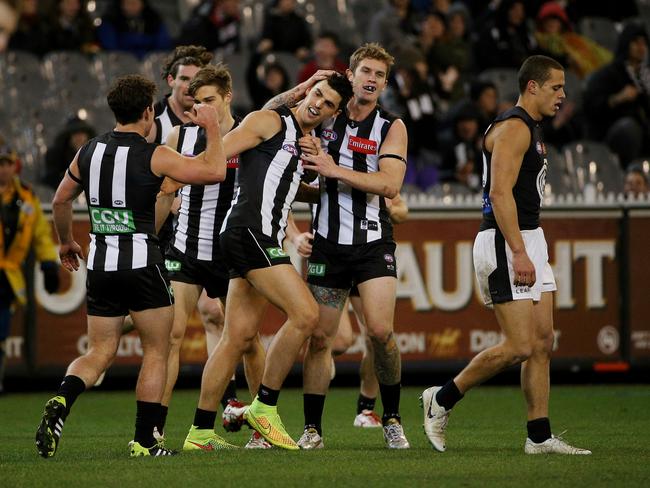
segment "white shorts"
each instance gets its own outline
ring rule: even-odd
[[[555,291],[557,289],[552,269],[548,261],[548,252],[543,230],[539,226],[536,230],[521,230],[526,252],[535,267],[536,281],[533,286],[514,286],[514,274],[512,264],[512,252],[500,231],[494,229],[490,229],[479,232],[476,238],[473,249],[473,257],[476,276],[481,294],[486,305],[490,306],[494,303],[502,303],[515,300],[531,299],[535,301],[539,301],[543,292]]]

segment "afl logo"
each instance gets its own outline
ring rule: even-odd
[[[545,146],[543,142],[537,141],[536,144],[536,151],[541,155],[545,155],[547,154]]]
[[[296,147],[290,144],[286,144],[281,148],[286,151],[290,153],[294,156],[298,156],[298,151]]]
[[[336,141],[338,137],[336,133],[333,130],[329,129],[324,129],[321,134],[322,138],[328,141]]]
[[[120,200],[115,200],[114,203],[115,206],[123,206],[124,204],[124,202]]]
[[[393,255],[387,253],[383,255],[386,262],[390,264],[393,263],[394,263],[394,259]]]

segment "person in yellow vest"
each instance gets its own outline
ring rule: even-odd
[[[6,340],[8,336],[14,303],[25,305],[27,301],[26,284],[22,266],[32,248],[35,252],[36,258],[40,262],[44,277],[45,287],[48,293],[56,292],[59,286],[57,250],[51,236],[51,227],[45,219],[42,213],[39,200],[29,186],[22,182],[16,173],[18,160],[17,154],[0,139],[0,393],[3,392],[3,382],[6,359]]]

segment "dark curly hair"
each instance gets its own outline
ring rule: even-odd
[[[140,75],[125,75],[116,79],[109,90],[107,97],[108,104],[115,116],[118,123],[123,124],[127,124],[137,122],[141,117],[146,108],[152,106],[156,88],[155,83]]]
[[[195,66],[201,68],[209,64],[214,55],[203,46],[187,45],[176,47],[172,53],[167,57],[162,67],[162,79],[166,79],[170,75],[175,79],[180,65],[186,65]]]
[[[353,96],[353,91],[351,83],[346,76],[340,73],[336,72],[326,78],[328,85],[340,95],[341,99],[339,103],[338,109],[343,110],[352,96]]]

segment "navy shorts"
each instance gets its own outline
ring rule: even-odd
[[[146,267],[132,270],[104,271],[98,271],[88,270],[86,282],[87,288],[87,309],[88,315],[110,317],[123,316],[128,315],[131,311],[135,312],[169,306],[173,304],[173,299],[166,271],[162,264],[155,264]]]
[[[308,284],[327,288],[350,289],[354,286],[374,278],[383,277],[396,277],[395,242],[391,240],[380,240],[358,245],[342,245],[331,242],[317,234],[314,240],[312,252],[308,262],[307,275]]]
[[[220,248],[229,269],[230,278],[246,277],[247,273],[252,270],[267,268],[282,264],[291,264],[289,256],[278,244],[274,239],[247,227],[237,227],[224,230],[220,235]]]
[[[188,256],[178,250],[174,246],[170,246],[167,251],[165,263],[170,281],[174,281],[197,285],[203,287],[210,298],[218,298],[225,297],[227,293],[229,280],[229,272],[222,256],[212,261],[199,260]]]

